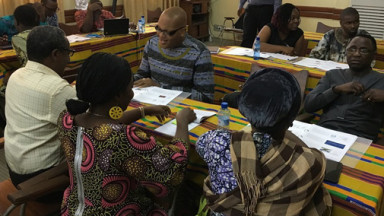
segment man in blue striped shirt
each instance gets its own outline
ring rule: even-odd
[[[282,0],[240,0],[238,12],[239,17],[245,3],[248,2],[248,5],[245,11],[245,14],[243,22],[243,40],[240,46],[251,48],[257,34],[261,29],[265,25],[270,22],[274,11],[282,4]]]
[[[134,76],[134,85],[137,87],[158,86],[167,89],[180,90],[191,93],[191,99],[206,102],[212,102],[214,91],[214,77],[213,66],[211,59],[210,52],[202,42],[186,34],[187,16],[184,10],[179,7],[173,7],[165,10],[160,17],[156,27],[157,35],[151,38],[147,43],[144,49],[144,55],[139,70]]]

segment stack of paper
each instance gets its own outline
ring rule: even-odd
[[[134,94],[133,100],[144,103],[156,105],[166,105],[182,93],[182,91],[163,89],[159,87],[151,86],[152,87],[140,88],[133,88]]]
[[[317,125],[294,121],[293,126],[288,129],[302,140],[308,147],[315,148],[323,152],[326,158],[335,161],[340,162],[341,160],[352,145],[357,140],[357,136],[329,129],[324,128]]]
[[[230,55],[245,56],[252,57],[254,56],[254,52],[253,49],[249,48],[237,47],[232,47],[220,53]],[[263,53],[260,53],[260,58],[266,58],[270,57],[270,56]]]
[[[195,109],[194,111],[196,115],[196,119],[188,125],[188,131],[192,130],[194,128],[207,118],[208,118],[216,114],[216,112],[201,110],[199,110]],[[154,130],[171,136],[174,136],[176,132],[176,130],[177,124],[176,119],[174,119],[170,121],[156,129]]]

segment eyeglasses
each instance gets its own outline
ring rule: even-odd
[[[301,18],[299,17],[292,17],[287,21],[289,22],[297,20],[299,22],[301,22]]]
[[[69,57],[72,57],[76,51],[76,50],[64,48],[60,49],[67,52],[68,52]]]
[[[357,49],[356,47],[349,47],[351,48],[347,48],[346,50],[348,54],[353,54],[357,51],[359,51],[360,54],[365,55],[369,54],[371,51],[369,49],[365,48],[361,48]]]
[[[157,24],[155,27],[155,30],[159,33],[163,33],[167,35],[168,36],[172,36],[178,31],[186,27],[186,26],[181,27],[171,31],[162,30]]]

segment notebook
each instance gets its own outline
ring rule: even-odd
[[[125,18],[123,19],[105,19],[104,22],[104,35],[107,36],[115,35],[128,34],[129,32],[129,19]]]

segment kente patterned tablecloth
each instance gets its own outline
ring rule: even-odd
[[[363,148],[357,144],[354,144],[341,161],[344,165],[338,184],[324,182],[325,186],[331,194],[333,202],[333,206],[332,215],[342,216],[357,215],[384,215],[383,201],[384,181],[384,147],[376,144],[372,144],[367,148]],[[193,147],[190,152],[189,163],[187,169],[186,179],[192,181],[197,185],[202,186],[203,180],[208,175],[206,163],[197,155]],[[193,109],[197,109],[213,111],[218,111],[219,105],[209,104],[188,99],[178,102],[170,102],[172,112],[176,112],[182,108],[189,107]],[[209,118],[197,127],[190,131],[190,139],[192,144],[195,144],[199,136],[208,131],[216,128],[218,118],[214,116]],[[162,125],[155,117],[147,117],[134,123],[137,127],[144,127],[147,132],[154,134],[161,139],[169,140],[171,137],[154,132],[155,129]],[[230,108],[231,113],[230,122],[230,130],[240,130],[249,124],[247,120],[241,115],[237,109]],[[134,102],[130,104],[129,110],[142,105]],[[164,123],[168,122],[172,118],[168,118]]]
[[[142,56],[142,52],[146,43],[151,36],[155,35],[155,28],[147,26],[146,29],[146,33],[142,34],[131,33],[127,35],[119,36],[114,36],[98,38],[93,38],[89,40],[81,42],[75,42],[70,44],[71,48],[72,49],[76,50],[75,54],[71,57],[66,69],[66,71],[71,71],[81,67],[82,63],[92,54],[98,52],[105,52],[115,54],[124,58],[130,63],[131,68],[134,73],[138,70]],[[20,64],[13,49],[9,50],[0,50],[0,86],[2,85],[4,76],[8,71],[12,71],[20,67]]]

